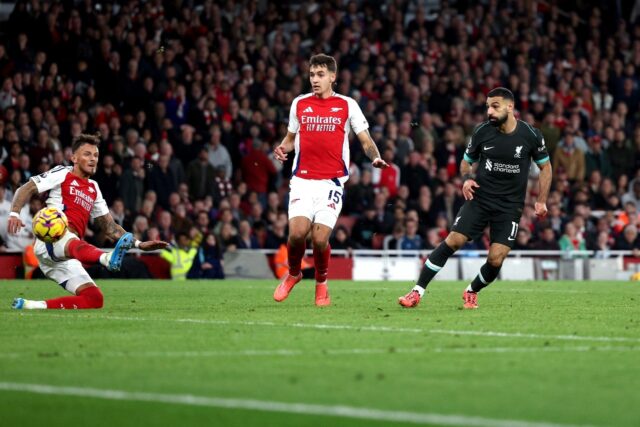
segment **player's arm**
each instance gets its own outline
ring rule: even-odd
[[[544,217],[547,213],[547,208],[546,203],[551,186],[552,176],[552,165],[542,133],[536,129],[535,132],[536,134],[535,147],[532,153],[532,160],[536,163],[540,170],[539,179],[539,189],[537,201],[534,205],[535,213],[538,217]]]
[[[474,195],[475,188],[480,187],[475,180],[475,176],[473,163],[463,159],[460,165],[460,173],[463,178],[463,186],[462,190],[465,200],[472,200]]]
[[[113,241],[117,241],[126,231],[121,226],[116,223],[110,213],[101,216],[95,217],[94,222],[97,228],[103,231],[107,237]],[[150,251],[159,249],[163,249],[169,246],[168,242],[160,241],[147,241],[143,242],[136,240],[135,243],[135,247],[144,251]]]
[[[16,234],[21,228],[25,226],[20,217],[20,212],[27,202],[29,202],[33,196],[39,193],[36,185],[31,179],[29,181],[17,189],[12,200],[11,211],[8,218],[7,227],[9,234]]]
[[[542,217],[546,216],[547,212],[547,208],[546,203],[550,189],[552,180],[552,168],[551,163],[552,162],[548,161],[544,163],[539,165],[540,170],[539,179],[539,192],[538,196],[537,201],[534,205],[535,213],[537,216]]]
[[[385,168],[389,166],[380,156],[380,153],[367,128],[357,134],[357,136],[362,146],[363,150],[365,154],[372,162],[373,167],[380,168]]]
[[[274,156],[278,161],[283,162],[287,160],[287,154],[295,149],[295,133],[288,131],[286,135],[283,139],[281,143],[274,149]]]
[[[480,158],[480,143],[481,139],[478,134],[481,130],[487,126],[487,121],[475,127],[463,156],[460,166],[460,173],[463,179],[463,183],[462,192],[465,200],[472,200],[474,197],[475,188],[479,188],[479,184],[475,181],[475,171],[477,167],[474,169],[473,164],[479,162]]]
[[[300,124],[297,115],[297,109],[299,98],[298,96],[292,103],[289,113],[289,122],[287,128],[287,133],[280,144],[274,149],[274,156],[276,160],[283,162],[287,160],[287,153],[294,151],[295,147],[295,139],[296,135],[300,129]]]
[[[113,241],[117,241],[126,232],[121,226],[116,223],[110,213],[105,214],[107,215],[100,216],[95,218],[94,221],[95,226],[100,230],[103,231],[106,237]]]

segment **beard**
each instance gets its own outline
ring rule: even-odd
[[[508,117],[507,113],[506,115],[505,113],[504,116],[496,118],[489,118],[490,124],[494,126],[495,127],[499,127],[503,125],[506,121]]]

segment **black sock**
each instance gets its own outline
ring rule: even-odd
[[[442,242],[438,247],[431,252],[420,273],[417,283],[417,285],[425,289],[429,283],[445,264],[448,259],[455,251],[444,242]]]
[[[497,278],[501,267],[495,267],[487,262],[481,267],[480,272],[471,283],[471,288],[473,292],[478,292],[487,286]]]

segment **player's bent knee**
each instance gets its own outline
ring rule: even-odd
[[[104,299],[103,294],[97,286],[90,286],[80,292],[80,296],[84,297],[88,307],[94,309],[99,309],[103,307]]]
[[[455,251],[459,250],[468,240],[466,236],[460,233],[454,232],[450,232],[445,241],[448,246]]]
[[[304,242],[306,239],[306,233],[303,233],[296,230],[291,230],[289,234],[289,241],[296,244]]]
[[[494,267],[499,268],[502,266],[505,256],[501,254],[493,255],[494,254],[489,254],[487,261],[490,265]]]
[[[328,239],[327,239],[322,236],[313,236],[313,248],[321,250],[325,250],[328,245]]]

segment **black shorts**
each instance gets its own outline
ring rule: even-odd
[[[522,212],[522,207],[503,207],[489,206],[487,203],[479,202],[477,198],[465,202],[457,214],[451,230],[467,236],[470,240],[474,240],[481,236],[488,224],[490,228],[490,242],[503,244],[511,248],[514,246],[518,230],[518,226]]]

